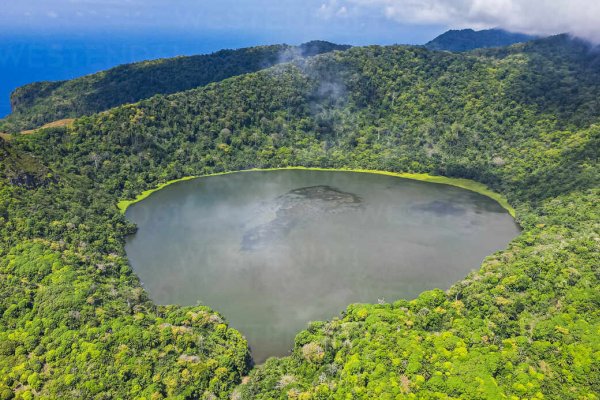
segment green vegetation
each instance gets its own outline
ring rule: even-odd
[[[4,288],[0,303],[2,330],[0,334],[1,370],[0,397],[5,398],[23,398],[41,397],[46,398],[156,398],[158,392],[169,398],[196,398],[229,391],[247,369],[248,354],[246,341],[239,333],[227,327],[220,315],[205,307],[157,307],[151,303],[122,258],[114,256],[106,258],[106,263],[88,264],[84,254],[66,250],[56,243],[39,240],[15,246],[0,262],[0,275]]]
[[[354,48],[275,67],[168,96],[159,96],[78,119],[70,126],[49,128],[2,143],[0,170],[0,398],[126,398],[373,399],[420,398],[597,399],[600,382],[600,172],[597,153],[600,146],[600,55],[584,42],[559,36],[510,47],[457,54],[404,46]],[[475,180],[502,195],[513,205],[524,232],[505,250],[487,257],[481,268],[447,291],[431,290],[412,300],[399,299],[390,304],[356,304],[329,322],[314,322],[297,335],[293,354],[252,369],[244,339],[217,314],[203,307],[156,306],[150,301],[129,266],[123,249],[125,236],[136,230],[115,206],[119,201],[178,178],[256,168],[279,168],[298,165],[306,167],[375,170]]]
[[[345,50],[350,47],[321,41],[313,41],[298,46],[278,45],[255,47],[236,50],[222,50],[212,54],[195,56],[162,59],[122,65],[115,68],[67,81],[51,82],[36,82],[16,89],[11,96],[12,114],[0,122],[0,131],[15,132],[36,128],[53,121],[93,114],[122,104],[131,103],[160,94],[169,94],[201,86],[237,75],[255,71],[297,58],[311,56],[336,50]]]
[[[469,29],[463,29],[461,30],[450,30],[440,35],[426,44],[425,47],[431,50],[441,50],[457,52],[468,51],[481,48],[501,47],[533,40],[534,36],[518,33],[513,33],[500,29],[491,29],[476,31]]]
[[[194,176],[185,177],[168,181],[168,182],[163,183],[156,187],[152,189],[147,190],[138,195],[135,199],[131,200],[122,200],[117,203],[118,209],[124,214],[129,206],[143,200],[155,192],[164,188],[165,187],[178,182],[194,179],[197,178]]]

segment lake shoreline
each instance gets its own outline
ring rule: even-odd
[[[260,172],[290,170],[325,171],[330,172],[349,172],[374,174],[392,176],[400,178],[446,185],[453,186],[468,190],[485,196],[494,200],[514,218],[516,218],[516,211],[509,203],[505,196],[490,189],[484,184],[473,180],[462,178],[453,178],[442,176],[423,173],[392,172],[380,170],[356,169],[343,169],[293,166],[295,167],[263,168],[257,168],[242,170],[222,172],[196,176],[188,176],[172,180],[159,185],[152,189],[147,190],[138,195],[135,199],[129,200],[122,200],[117,203],[118,210],[124,215],[129,207],[145,199],[154,193],[174,183],[207,177],[225,175],[243,172]]]
[[[414,298],[423,291],[437,288],[446,289],[477,268],[485,257],[504,248],[520,232],[512,217],[494,199],[457,187],[403,179],[388,175],[338,171],[314,171],[303,169],[283,169],[251,173],[232,173],[174,184],[128,209],[125,218],[138,227],[135,234],[127,237],[125,249],[132,268],[144,284],[144,288],[157,304],[204,305],[220,312],[234,328],[243,333],[248,341],[255,361],[260,362],[271,356],[284,356],[293,345],[293,337],[311,321],[327,320],[353,303],[370,303],[381,299]],[[427,176],[416,176],[422,179],[433,179]]]

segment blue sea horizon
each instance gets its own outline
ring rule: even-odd
[[[202,36],[190,36],[160,33],[139,35],[123,34],[89,34],[83,35],[47,34],[0,34],[0,114],[0,119],[11,113],[10,95],[16,88],[29,83],[40,81],[51,81],[71,79],[103,70],[123,64],[153,59],[185,55],[208,54],[222,49],[247,47],[267,43],[258,37],[252,37],[247,35],[210,33]]]

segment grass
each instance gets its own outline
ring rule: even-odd
[[[241,172],[271,171],[286,170],[334,171],[338,171],[375,174],[392,176],[400,178],[453,186],[458,187],[481,194],[494,200],[508,212],[515,219],[516,213],[513,207],[509,204],[507,199],[502,195],[493,191],[483,184],[472,180],[461,178],[452,178],[419,173],[399,173],[376,170],[354,169],[338,169],[318,168],[296,167],[253,169],[217,173],[200,176],[190,176],[166,182],[154,188],[145,191],[132,200],[123,200],[118,202],[117,206],[123,215],[129,206],[145,199],[153,193],[165,187],[174,183],[203,177],[224,175]]]
[[[22,131],[21,134],[28,135],[26,134],[31,134],[37,132],[38,130],[56,127],[68,126],[72,124],[76,120],[71,118],[66,118],[68,119],[64,119],[51,122],[44,125],[38,128]]]
[[[168,186],[174,183],[194,179],[198,176],[189,176],[169,181],[159,185],[155,188],[147,190],[143,192],[134,199],[132,200],[122,200],[117,203],[117,206],[123,215],[129,206],[143,200],[155,192],[160,190],[167,186]]]

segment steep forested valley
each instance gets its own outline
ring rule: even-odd
[[[282,58],[290,49],[278,46],[221,53],[199,59],[175,59],[123,67],[72,81],[31,85],[16,92],[17,110],[0,124],[7,132],[0,141],[0,399],[64,398],[213,399],[598,399],[600,384],[600,80],[600,53],[593,45],[565,34],[503,47],[454,53],[413,46],[322,47],[302,57]],[[204,306],[154,305],[125,257],[124,240],[136,227],[117,209],[117,203],[173,179],[227,171],[288,166],[365,169],[422,173],[476,180],[507,197],[523,232],[504,250],[488,256],[479,269],[447,290],[430,290],[413,299],[390,299],[379,304],[354,304],[328,321],[312,322],[296,336],[292,354],[254,365],[244,336],[227,324],[226,316]],[[68,117],[76,117],[73,123],[20,135],[17,131]],[[112,90],[121,83],[129,90]]]

